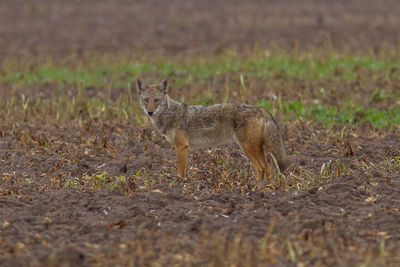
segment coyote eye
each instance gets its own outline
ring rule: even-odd
[[[154,101],[155,103],[159,103],[160,99],[155,99]]]
[[[144,104],[145,103],[148,103],[150,101],[147,99],[143,99]]]

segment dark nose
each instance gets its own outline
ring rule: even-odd
[[[152,111],[148,111],[148,115],[151,116],[152,116],[154,112]]]

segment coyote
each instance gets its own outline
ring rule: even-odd
[[[187,162],[187,152],[189,147],[213,147],[217,145],[232,142],[236,142],[250,160],[254,163],[260,181],[266,175],[269,182],[272,182],[272,161],[268,151],[274,156],[281,171],[285,169],[287,162],[286,154],[279,127],[271,114],[263,108],[244,104],[234,104],[228,103],[205,106],[197,105],[188,105],[174,100],[168,96],[169,83],[166,79],[158,85],[146,85],[144,81],[138,79],[136,85],[140,100],[140,104],[156,131],[166,137],[170,144],[175,146],[178,166],[178,176],[185,177]]]

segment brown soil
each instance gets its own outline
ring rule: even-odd
[[[215,51],[224,47],[251,48],[256,44],[260,47],[265,47],[274,42],[283,47],[331,45],[338,47],[350,47],[357,51],[362,50],[376,49],[383,45],[399,45],[400,41],[400,6],[396,0],[372,1],[357,0],[347,1],[312,0],[294,1],[228,1],[191,1],[175,0],[166,2],[154,0],[150,1],[133,1],[115,0],[97,1],[91,0],[82,2],[78,0],[65,1],[59,0],[54,1],[44,0],[31,1],[13,0],[5,0],[0,2],[0,50],[2,54],[22,55],[29,53],[52,55],[98,51],[103,52],[129,52],[154,51],[174,54],[189,50]]]
[[[76,265],[113,263],[131,259],[137,252],[137,242],[153,251],[163,253],[143,260],[143,264],[158,260],[161,264],[182,263],[175,255],[184,253],[195,256],[200,248],[206,251],[183,262],[194,264],[198,262],[213,263],[212,256],[215,248],[198,245],[202,238],[219,238],[226,246],[240,234],[242,242],[259,242],[271,228],[271,239],[278,244],[291,240],[305,247],[303,252],[298,252],[298,261],[331,265],[364,262],[366,255],[378,258],[380,243],[385,240],[387,255],[392,258],[399,252],[400,236],[398,229],[400,217],[400,168],[388,167],[384,161],[395,157],[400,149],[400,136],[389,133],[376,136],[371,129],[360,133],[353,132],[342,141],[329,135],[329,130],[308,128],[304,125],[290,125],[287,146],[291,163],[287,172],[299,173],[302,168],[317,172],[329,161],[341,163],[332,166],[332,175],[303,190],[283,186],[272,189],[267,185],[257,182],[254,175],[246,180],[234,173],[242,169],[254,170],[235,146],[211,151],[192,151],[190,163],[189,179],[183,182],[173,176],[176,171],[173,150],[165,141],[151,134],[148,128],[140,129],[115,125],[93,124],[89,133],[85,128],[30,128],[32,141],[10,135],[3,129],[4,136],[1,140],[2,162],[0,169],[3,177],[0,201],[1,253],[0,263],[4,266],[58,264]],[[82,176],[105,171],[111,176],[125,176],[129,180],[124,186],[114,191],[93,189],[83,186],[76,189],[65,188],[65,179],[72,177],[83,184]],[[145,173],[151,181],[150,185],[136,178],[137,172]],[[273,256],[271,262],[290,264],[289,259]],[[343,162],[351,171],[341,175],[339,167]],[[50,149],[41,145],[41,138],[47,138],[51,144]],[[216,164],[221,156],[230,166]],[[233,173],[226,175],[222,172],[231,166]],[[315,255],[309,245],[322,254]],[[101,132],[103,142],[96,141]],[[27,183],[25,178],[29,178],[33,182]],[[315,130],[320,134],[313,137]]]

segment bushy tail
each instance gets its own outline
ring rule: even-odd
[[[276,160],[282,173],[287,167],[287,157],[283,141],[280,130],[278,125],[274,119],[271,114],[267,114],[270,116],[265,119],[263,135],[264,140],[265,148],[268,152],[272,153]]]

